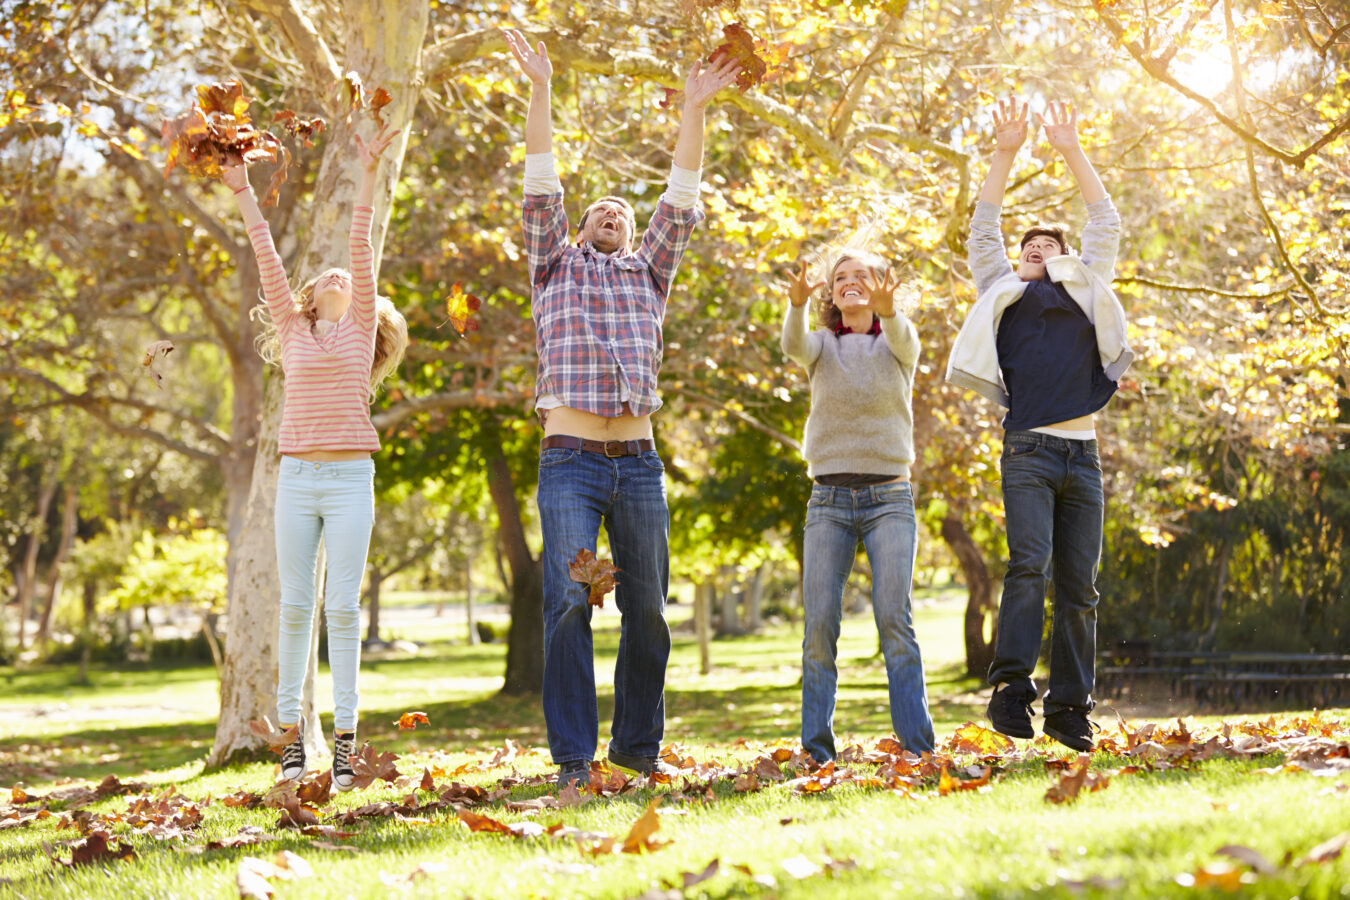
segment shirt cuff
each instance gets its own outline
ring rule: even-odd
[[[701,170],[691,170],[672,164],[667,190],[663,195],[663,199],[671,206],[678,209],[690,209],[697,205],[698,201],[701,178]]]
[[[555,167],[554,157],[550,151],[545,153],[525,154],[524,193],[529,194],[540,195],[558,193],[563,189]]]

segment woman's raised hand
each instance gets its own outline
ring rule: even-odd
[[[883,318],[892,318],[895,314],[895,302],[894,291],[902,284],[898,274],[893,282],[891,278],[891,272],[888,267],[883,274],[882,281],[878,284],[870,272],[868,273],[869,305],[873,312]]]
[[[1062,155],[1080,148],[1079,138],[1077,130],[1077,112],[1072,105],[1062,101],[1048,104],[1049,120],[1037,113],[1037,122],[1044,130],[1047,142],[1051,147]]]
[[[367,173],[373,173],[376,169],[382,156],[387,150],[395,138],[400,134],[401,130],[388,131],[389,126],[386,122],[368,145],[357,132],[353,130],[353,135],[361,161],[363,170]]]
[[[1019,105],[1017,100],[1010,94],[1006,100],[1001,100],[993,113],[996,133],[996,150],[1009,152],[1015,154],[1026,140],[1028,127],[1028,103],[1024,101]]]
[[[823,280],[814,284],[810,282],[808,274],[808,264],[802,260],[798,273],[789,276],[788,287],[789,301],[793,307],[800,307],[806,304],[813,294],[826,284]]]
[[[517,29],[509,28],[502,31],[508,47],[522,73],[526,75],[534,85],[548,85],[553,72],[544,42],[540,41],[535,49],[531,50],[527,38]]]
[[[239,192],[248,187],[249,183],[246,166],[240,162],[240,164],[224,167],[219,178],[231,191]]]

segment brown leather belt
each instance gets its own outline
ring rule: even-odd
[[[654,441],[650,439],[619,441],[598,441],[564,435],[553,435],[542,438],[540,445],[541,450],[552,449],[571,449],[602,454],[610,458],[636,455],[655,449]]]

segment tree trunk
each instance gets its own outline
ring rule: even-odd
[[[707,675],[711,671],[710,648],[710,616],[713,599],[713,590],[710,583],[700,583],[695,586],[694,607],[695,629],[699,648],[700,662],[700,674]]]
[[[997,627],[996,607],[993,601],[993,583],[983,556],[959,517],[950,513],[942,520],[942,536],[959,562],[968,591],[968,600],[964,621],[964,634],[967,675],[984,678],[992,659]]]
[[[275,716],[279,606],[279,590],[274,541],[275,490],[279,467],[277,444],[284,387],[280,370],[269,371],[262,408],[262,423],[244,524],[233,548],[234,576],[230,581],[226,613],[227,625],[224,658],[220,674],[220,710],[214,744],[206,762],[208,769],[270,758],[270,753],[248,726],[250,721]]]
[[[473,559],[476,554],[471,553],[466,555],[465,570],[465,600],[467,635],[466,639],[468,645],[472,646],[478,643],[478,638],[474,616],[474,602]]]
[[[62,528],[57,550],[49,568],[48,587],[36,635],[35,643],[40,645],[49,638],[52,617],[62,584],[60,569],[68,557],[72,546],[78,521],[78,487],[72,483],[68,483],[65,491],[62,518]]]
[[[498,514],[501,544],[510,572],[511,610],[505,678],[502,693],[514,695],[537,694],[542,692],[544,650],[543,643],[543,590],[541,561],[531,555],[526,539],[512,477],[506,459],[498,451],[488,461],[490,493]]]
[[[720,593],[720,611],[716,633],[717,637],[733,636],[741,633],[737,615],[737,603],[740,592],[736,589],[737,585],[733,584],[727,584],[724,580],[724,585]],[[722,574],[723,579],[729,580],[735,577],[734,572],[730,567],[723,567]]]
[[[1200,640],[1199,645],[1202,649],[1209,650],[1214,649],[1218,629],[1221,620],[1232,548],[1231,543],[1225,538],[1222,543],[1219,558],[1216,563],[1216,567],[1218,574],[1218,580],[1213,599],[1211,619],[1207,630]]]
[[[378,570],[371,568],[370,573],[369,585],[367,590],[368,604],[368,623],[366,643],[375,643],[380,641],[379,631],[380,627],[380,594],[383,578],[382,573]]]
[[[281,411],[282,378],[274,372],[264,388],[257,447],[247,501],[238,532],[238,549],[232,546],[226,647],[221,676],[221,708],[214,745],[206,761],[209,769],[246,759],[263,758],[265,751],[247,723],[275,709],[275,691],[278,582],[275,567],[273,513],[278,466],[277,435]],[[382,113],[392,129],[402,129],[377,183],[372,236],[377,272],[393,189],[398,177],[412,114],[421,90],[420,56],[427,25],[428,5],[420,0],[347,0],[343,5],[345,53],[338,71],[357,70],[369,90],[383,86],[393,97]],[[341,115],[330,115],[325,152],[317,177],[312,210],[304,218],[310,241],[287,271],[295,284],[330,266],[343,264],[348,258],[346,235],[356,191],[357,167],[351,127]],[[318,85],[325,96],[338,96],[338,84]],[[363,121],[367,116],[357,113],[352,119]]]
[[[752,634],[757,633],[761,626],[761,614],[764,580],[765,564],[761,563],[747,585],[743,596],[742,619],[742,627],[745,632]]]
[[[81,641],[82,642],[77,681],[81,685],[89,684],[88,673],[88,668],[95,636],[95,624],[97,589],[97,581],[88,577],[83,583],[82,600],[83,613]]]
[[[37,513],[30,531],[24,560],[19,592],[18,648],[22,651],[28,646],[27,623],[32,611],[32,604],[37,584],[37,559],[46,526],[46,521],[52,501],[59,486],[55,472],[44,472],[44,479],[39,491]]]

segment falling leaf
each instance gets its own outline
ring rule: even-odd
[[[163,359],[175,349],[171,341],[161,340],[152,343],[146,347],[141,365],[147,369],[157,385],[162,387],[163,376],[156,368],[156,363]]]
[[[757,41],[752,33],[739,22],[733,22],[723,27],[724,41],[716,47],[706,60],[709,64],[719,63],[719,57],[725,56],[736,60],[741,66],[736,78],[736,83],[742,93],[763,81],[768,69],[766,62],[757,54]]]
[[[621,849],[622,853],[636,853],[656,850],[670,843],[652,840],[652,836],[659,828],[659,816],[656,810],[661,802],[661,796],[652,799],[645,811],[634,823],[622,842]]]
[[[406,712],[400,715],[399,719],[395,722],[401,731],[408,730],[415,730],[418,724],[423,724],[430,725],[428,716],[425,712],[419,711],[414,712]]]
[[[391,752],[379,754],[368,741],[359,753],[351,755],[351,764],[355,776],[353,782],[355,787],[363,789],[378,779],[391,783],[400,776],[394,764],[399,757]]]
[[[249,726],[255,735],[263,739],[268,745],[272,752],[279,754],[300,735],[298,725],[293,725],[282,731],[276,730],[268,717],[264,716],[262,719],[249,721]]]
[[[589,586],[588,604],[603,608],[605,595],[614,589],[616,585],[615,573],[619,571],[610,561],[597,559],[591,550],[582,547],[568,566],[570,580]]]
[[[273,123],[281,125],[292,137],[299,137],[302,141],[304,147],[309,148],[315,146],[314,138],[321,134],[326,125],[325,120],[321,117],[304,117],[291,110],[283,110],[274,116]]]
[[[479,327],[478,320],[472,316],[481,306],[481,299],[475,295],[465,293],[461,282],[457,282],[452,285],[450,294],[446,300],[446,306],[447,314],[452,325],[461,336],[470,331],[477,331]]]

